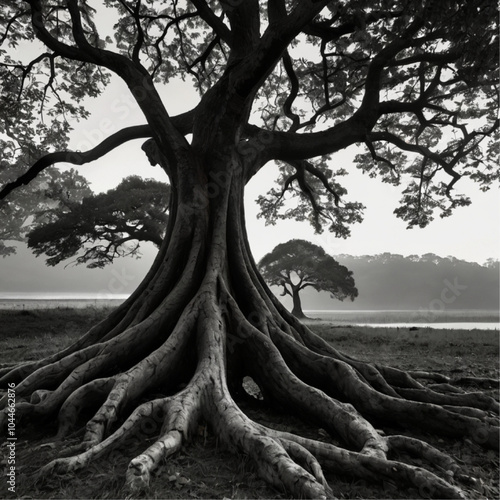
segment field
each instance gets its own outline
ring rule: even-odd
[[[352,356],[409,370],[432,370],[449,376],[462,377],[469,376],[499,378],[499,332],[474,330],[446,330],[339,326],[323,321],[310,321],[311,328],[344,352]],[[198,438],[159,469],[146,498],[286,498],[281,491],[270,488],[255,475],[252,465],[244,456],[235,457],[223,449],[207,428],[200,426]],[[17,430],[19,439],[16,448],[16,495],[8,492],[4,473],[0,482],[0,498],[126,498],[123,489],[124,474],[129,459],[140,452],[141,448],[118,450],[112,458],[104,457],[83,471],[60,477],[38,478],[35,471],[58,452],[59,444],[53,442],[54,422],[46,422],[43,432],[18,421]],[[23,360],[39,359],[69,344],[108,312],[102,308],[89,307],[85,309],[0,310],[0,367]],[[455,442],[430,435],[414,434],[425,439],[452,454],[464,465],[463,472],[472,477],[465,487],[469,498],[499,498],[498,467],[498,454],[481,448],[469,441]],[[387,482],[375,486],[347,477],[335,477],[327,475],[337,498],[420,498],[417,490],[402,490]],[[304,425],[301,421],[274,410],[264,412],[258,404],[246,403],[242,408],[253,418],[267,425],[315,437],[324,431]],[[489,393],[498,399],[498,391],[490,388]],[[155,436],[145,436],[143,447]],[[384,427],[389,434],[392,429]]]

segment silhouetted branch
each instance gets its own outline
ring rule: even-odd
[[[216,34],[230,46],[232,42],[232,34],[228,27],[224,24],[220,18],[215,15],[215,14],[205,1],[206,0],[191,0],[191,2],[196,8],[201,18],[213,29]]]
[[[0,192],[0,200],[5,198],[11,192],[16,188],[27,184],[37,177],[45,168],[57,163],[68,163],[76,165],[82,165],[98,159],[122,144],[131,140],[142,138],[151,137],[151,133],[149,125],[141,125],[123,129],[119,131],[107,138],[94,148],[85,152],[63,151],[50,153],[43,156],[32,165],[27,172],[14,181],[7,184]]]

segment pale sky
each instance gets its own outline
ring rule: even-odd
[[[335,164],[352,172],[343,181],[348,189],[350,199],[362,202],[366,206],[364,223],[352,226],[352,236],[345,240],[335,238],[327,232],[316,236],[310,224],[284,220],[275,226],[266,226],[263,219],[257,219],[258,208],[254,202],[257,196],[268,190],[275,177],[274,168],[269,164],[247,185],[246,200],[247,229],[254,257],[257,261],[278,244],[293,238],[303,238],[322,246],[330,254],[347,254],[358,255],[388,252],[405,255],[431,253],[443,256],[452,255],[461,259],[483,263],[487,258],[500,256],[500,191],[497,187],[485,193],[461,180],[456,191],[468,194],[472,200],[472,206],[457,209],[452,217],[445,219],[436,219],[428,228],[407,230],[406,223],[396,218],[393,212],[401,195],[402,187],[394,187],[369,178],[354,168],[351,161],[356,150],[345,150],[335,157]],[[7,292],[102,292],[104,288],[113,293],[130,292],[146,272],[155,255],[154,246],[144,246],[142,260],[124,259],[103,270],[89,270],[82,266],[67,268],[62,264],[50,269],[45,266],[43,257],[37,258],[21,248],[18,256],[0,260],[0,297]],[[72,138],[71,149],[84,150],[93,147],[110,134],[125,126],[144,123],[125,87],[117,82],[106,91],[105,97],[89,104],[94,113],[91,119],[76,125]],[[166,180],[166,176],[159,167],[151,167],[140,147],[142,140],[123,146],[101,159],[78,169],[89,180],[94,191],[104,191],[117,185],[123,177],[134,174]],[[162,94],[171,116],[188,110],[196,96],[195,92],[178,84],[171,84]]]

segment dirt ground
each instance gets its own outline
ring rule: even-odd
[[[337,326],[331,323],[312,321],[310,327],[344,352],[357,358],[410,370],[431,370],[458,378],[468,376],[499,378],[499,332],[420,330]],[[120,449],[100,459],[83,471],[62,476],[37,477],[38,469],[58,454],[61,444],[52,442],[56,423],[52,420],[43,423],[43,431],[21,422],[16,422],[19,438],[16,444],[16,493],[7,492],[6,475],[0,481],[0,498],[52,498],[57,499],[80,498],[127,498],[127,492],[123,490],[124,476],[128,462],[154,440],[154,430],[135,448]],[[197,438],[157,470],[145,498],[287,498],[283,492],[268,486],[256,476],[252,463],[244,456],[236,456],[224,449],[206,426],[200,425]],[[70,343],[107,311],[94,308],[88,310],[0,311],[0,365],[42,357]],[[427,434],[404,430],[407,434],[422,438],[456,457],[463,466],[463,473],[471,477],[465,484],[460,484],[470,498],[500,498],[498,477],[499,463],[498,453],[484,450],[468,440],[458,442]],[[412,489],[402,490],[389,482],[374,484],[347,477],[340,477],[327,471],[326,475],[337,498],[348,499],[419,498],[422,492]],[[276,410],[265,408],[257,401],[242,402],[242,409],[252,418],[272,427],[316,438],[325,438],[324,431]],[[491,388],[487,391],[498,399],[498,389]],[[382,426],[387,434],[401,431]],[[7,464],[4,456],[1,467]]]

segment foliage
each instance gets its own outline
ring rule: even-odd
[[[134,175],[125,179],[115,188],[100,194],[92,194],[79,201],[72,201],[52,212],[50,221],[38,225],[27,234],[29,247],[38,256],[44,253],[49,256],[46,263],[53,266],[82,252],[76,259],[77,264],[85,263],[89,268],[102,267],[113,262],[114,258],[129,255],[137,255],[139,251],[139,242],[152,242],[159,247],[166,229],[169,192],[168,185],[151,179],[144,180]]]
[[[358,294],[352,274],[345,266],[341,265],[322,248],[307,241],[298,239],[294,239],[278,245],[269,253],[262,258],[258,265],[264,279],[271,285],[283,286],[283,295],[287,294],[291,296],[310,286],[317,291],[328,291],[331,297],[342,301],[346,298],[353,300]]]
[[[436,213],[447,217],[455,207],[470,203],[466,196],[454,194],[453,188],[460,177],[469,177],[486,190],[500,176],[496,167],[498,26],[496,4],[487,0],[462,2],[355,0],[341,4],[332,3],[250,2],[244,6],[237,2],[174,2],[167,7],[156,3],[108,0],[96,11],[86,3],[52,1],[6,2],[0,20],[2,28],[2,136],[4,154],[3,171],[29,151],[63,150],[75,121],[87,117],[83,98],[100,96],[112,71],[131,84],[132,93],[140,102],[154,83],[159,85],[178,77],[192,80],[202,96],[224,86],[237,61],[244,70],[233,77],[235,92],[250,92],[256,124],[239,127],[238,149],[251,164],[249,177],[271,159],[279,162],[278,186],[259,197],[263,215],[270,224],[285,216],[310,221],[319,232],[324,226],[342,238],[349,235],[349,224],[361,221],[362,203],[348,200],[340,181],[346,169],[334,169],[329,155],[352,144],[364,144],[367,152],[359,153],[355,162],[364,172],[403,187],[403,198],[395,213],[412,227],[428,225]],[[116,37],[101,36],[102,27],[97,18],[117,14]],[[48,48],[30,59],[32,51],[11,50],[32,44],[37,36]],[[188,131],[193,131],[193,118],[199,106],[188,116]],[[267,54],[259,63],[251,60],[256,53]],[[186,129],[186,122],[178,123],[172,118],[179,131]],[[255,48],[248,53],[243,49],[248,42]],[[41,22],[31,26],[31,13]],[[72,159],[76,163],[86,161],[84,155]],[[142,81],[131,77],[138,68]],[[234,41],[230,29],[240,30]],[[76,19],[80,29],[71,31]]]
[[[45,224],[49,224],[55,220],[59,214],[66,212],[70,207],[81,202],[84,197],[89,196],[92,192],[85,178],[80,175],[73,169],[62,172],[51,166],[45,170],[30,184],[16,190],[9,199],[9,203],[0,201],[0,255],[6,256],[16,253],[16,247],[12,244],[17,241],[26,241],[28,234],[35,228]],[[5,169],[0,171],[0,178],[9,171]]]
[[[483,190],[500,177],[495,164],[498,123],[496,112],[498,102],[496,65],[489,64],[498,57],[498,31],[489,31],[496,23],[491,16],[497,15],[493,2],[444,3],[430,2],[422,5],[423,24],[406,41],[404,35],[415,28],[415,5],[411,2],[350,2],[343,6],[333,6],[305,31],[308,50],[299,39],[282,59],[281,76],[271,82],[281,88],[283,97],[269,89],[261,114],[268,127],[285,131],[309,130],[349,123],[348,117],[356,115],[362,105],[368,101],[371,79],[378,58],[384,67],[380,80],[373,90],[377,95],[373,102],[377,123],[360,138],[359,143],[366,145],[366,152],[356,155],[357,166],[373,177],[379,177],[385,182],[404,186],[401,204],[395,211],[397,216],[408,222],[408,227],[425,227],[438,212],[441,217],[449,216],[454,208],[469,204],[469,199],[462,195],[452,195],[452,190],[461,176],[468,177],[480,183]],[[335,185],[332,191],[317,189],[324,179],[312,173],[315,167],[326,177],[344,175],[344,169],[335,172],[324,158],[297,164],[281,164],[279,183],[284,189],[274,189],[258,200],[269,223],[291,216],[303,219],[309,218],[318,231],[322,228],[304,207],[307,199],[314,208],[313,214],[321,214],[321,207],[332,205],[332,194],[345,195],[345,190]],[[351,214],[349,223],[359,221],[360,204],[349,204],[343,213]],[[397,42],[394,29],[401,30],[399,53],[390,54]],[[284,194],[287,190],[298,200],[298,204],[286,203]],[[334,224],[329,228],[339,236],[349,235]],[[304,57],[313,53],[311,45],[320,49],[317,59]],[[309,106],[299,108],[304,99]]]

